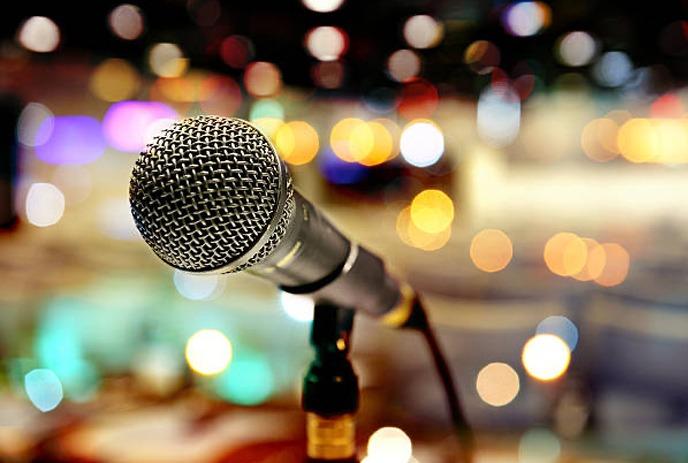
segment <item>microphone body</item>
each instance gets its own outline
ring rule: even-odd
[[[175,268],[194,273],[230,273],[244,270],[273,282],[286,292],[311,295],[317,301],[362,311],[376,317],[394,315],[391,324],[398,324],[400,312],[410,312],[410,291],[388,274],[382,260],[364,248],[348,240],[309,202],[294,190],[288,171],[268,139],[257,129],[243,120],[213,116],[199,116],[179,121],[163,131],[137,160],[130,183],[130,204],[135,223],[145,241],[162,260]]]
[[[269,280],[280,286],[283,291],[299,294],[309,294],[316,298],[343,307],[361,310],[373,316],[381,316],[395,308],[403,300],[399,283],[386,272],[383,261],[363,247],[348,240],[309,202],[297,192],[294,193],[295,205],[293,215],[284,237],[276,249],[259,264],[248,271]]]

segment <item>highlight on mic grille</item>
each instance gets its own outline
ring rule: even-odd
[[[179,121],[161,133],[138,158],[132,173],[129,190],[131,211],[137,227],[145,241],[160,258],[171,266],[190,272],[236,272],[257,264],[274,250],[284,235],[294,208],[294,194],[286,168],[267,138],[257,129],[244,120],[215,116],[199,116]]]

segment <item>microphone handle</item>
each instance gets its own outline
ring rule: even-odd
[[[248,271],[278,284],[282,290],[296,294],[307,294],[313,296],[317,301],[328,302],[338,306],[363,311],[374,317],[382,316],[397,306],[402,299],[399,283],[386,272],[383,261],[378,257],[356,243],[352,243],[333,226],[329,220],[297,192],[295,192],[295,209],[285,234],[277,249],[261,263]]]

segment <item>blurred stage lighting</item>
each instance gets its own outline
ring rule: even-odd
[[[269,97],[279,94],[282,84],[282,78],[280,70],[275,64],[262,61],[258,61],[252,63],[247,66],[244,75],[244,85],[249,94],[255,97]]]
[[[178,77],[184,74],[187,70],[189,62],[184,56],[179,46],[173,43],[157,43],[149,51],[148,63],[153,73],[161,77]]]
[[[334,11],[341,7],[345,0],[302,0],[302,3],[309,9],[316,12],[325,13]]]
[[[558,315],[553,315],[542,320],[538,325],[536,329],[536,334],[551,334],[557,336],[566,342],[571,352],[573,352],[577,345],[579,337],[578,329],[574,323],[566,317]]]
[[[488,86],[480,95],[477,106],[477,127],[478,133],[482,140],[489,145],[497,148],[506,146],[512,143],[518,135],[520,130],[521,109],[520,98],[508,85]]]
[[[275,148],[282,159],[289,164],[294,165],[304,165],[312,161],[319,151],[319,140],[317,131],[311,125],[304,121],[291,121],[280,126],[277,130],[274,137]]]
[[[53,410],[59,405],[63,398],[63,390],[61,382],[55,373],[48,369],[35,369],[25,375],[25,390],[33,405],[42,412],[47,412]]]
[[[370,437],[368,441],[366,462],[375,463],[409,463],[412,457],[412,444],[411,440],[402,429],[394,427],[383,427],[374,432]]]
[[[50,139],[54,126],[54,116],[48,107],[40,103],[32,102],[25,106],[20,115],[17,125],[17,138],[19,142],[26,146],[35,147],[42,145]]]
[[[242,69],[254,58],[255,54],[254,46],[252,42],[249,38],[239,35],[233,35],[224,39],[220,47],[220,56],[225,63],[229,66],[236,69]]]
[[[227,369],[232,359],[232,345],[225,335],[219,331],[214,329],[202,329],[191,336],[188,340],[186,345],[185,354],[188,364],[192,370],[202,375],[210,376],[218,374]]]
[[[49,183],[35,183],[31,185],[26,198],[26,216],[28,221],[32,224],[38,227],[47,227],[55,224],[59,222],[63,215],[65,207],[65,198],[61,191],[55,186]]]
[[[411,122],[403,129],[400,140],[400,150],[403,157],[409,164],[418,167],[427,167],[437,163],[444,153],[444,137],[439,127],[431,121],[427,120],[417,120]]]
[[[173,280],[175,287],[179,293],[184,297],[191,300],[206,300],[210,299],[219,292],[221,286],[220,281],[220,276],[213,274],[206,275],[189,273],[176,269],[173,274]]]
[[[603,54],[595,64],[593,70],[593,74],[596,79],[602,86],[609,87],[619,87],[628,81],[631,77],[633,69],[633,65],[630,59],[626,53],[619,51],[611,51]]]
[[[84,164],[92,162],[99,158],[105,151],[106,146],[100,122],[92,116],[71,115],[67,116],[58,116],[54,118],[44,118],[35,136],[37,140],[46,140],[36,147],[36,155],[40,160],[49,164]]]
[[[140,37],[144,30],[144,18],[142,12],[137,6],[130,4],[123,4],[114,8],[111,12],[108,19],[108,23],[113,33],[118,37],[125,40],[134,40]]]
[[[451,226],[454,216],[454,204],[451,198],[445,193],[439,190],[429,189],[421,192],[413,198],[410,211],[411,219],[416,227],[428,233],[438,233]]]
[[[348,37],[342,29],[330,26],[319,26],[309,31],[306,36],[305,43],[307,49],[311,55],[321,61],[334,61],[340,58],[346,51],[348,47]]]
[[[520,382],[518,374],[512,367],[505,363],[495,362],[487,365],[480,370],[476,380],[476,389],[481,399],[486,403],[494,407],[500,407],[510,404],[517,396],[520,389]]]
[[[387,61],[387,70],[390,77],[397,82],[407,82],[419,75],[421,68],[421,61],[419,56],[414,51],[407,49],[402,49],[394,52],[390,55]]]
[[[567,66],[576,67],[584,66],[590,63],[596,54],[597,48],[596,42],[589,33],[582,31],[573,31],[563,36],[558,43],[558,56],[560,61]]]
[[[60,31],[55,22],[48,18],[43,16],[33,16],[25,21],[20,28],[17,39],[22,46],[31,51],[41,53],[47,53],[55,50],[59,44],[60,40]]]
[[[428,15],[417,15],[408,18],[403,27],[403,34],[406,41],[412,48],[423,49],[430,48],[438,45],[442,41],[444,30],[442,24],[432,17]]]
[[[543,381],[551,381],[560,377],[566,372],[570,363],[571,356],[571,352],[567,343],[558,336],[550,334],[537,334],[525,343],[522,353],[522,361],[525,368],[529,375],[536,379]]]
[[[560,460],[561,448],[561,444],[559,438],[549,430],[540,428],[528,430],[521,438],[519,443],[518,458],[518,463],[554,463]]]
[[[280,300],[281,306],[285,313],[291,318],[296,321],[303,322],[309,322],[313,320],[315,304],[312,298],[302,295],[292,294],[281,290],[280,295]]]
[[[485,272],[491,273],[501,271],[509,265],[513,256],[513,246],[511,241],[507,234],[500,230],[496,229],[486,229],[477,233],[472,239],[469,252],[471,260],[476,267]]]

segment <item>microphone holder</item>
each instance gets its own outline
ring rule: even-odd
[[[354,320],[354,311],[326,303],[316,303],[310,341],[315,352],[315,356],[309,367],[303,382],[302,407],[307,417],[307,454],[309,463],[356,463],[356,434],[355,417],[359,404],[359,392],[358,379],[353,369],[349,356],[350,339]]]

